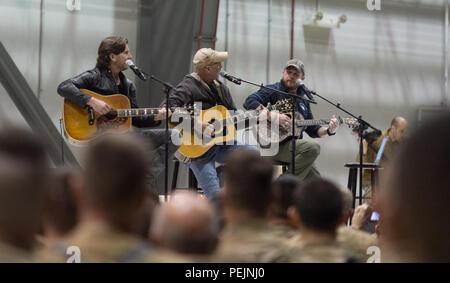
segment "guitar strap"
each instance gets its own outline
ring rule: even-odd
[[[215,80],[214,83],[210,85],[203,81],[198,74],[194,72],[195,73],[191,73],[192,78],[193,77],[200,82],[205,89],[210,92],[215,99],[216,101],[221,102],[217,104],[224,105],[225,105],[224,102],[223,95],[220,89],[220,88],[216,82]]]
[[[223,101],[223,96],[219,90],[218,92],[218,89],[214,82],[208,85],[211,91],[214,95],[219,103],[217,104],[224,105],[225,107],[224,99]]]

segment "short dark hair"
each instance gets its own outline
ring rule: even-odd
[[[419,129],[415,131],[402,147],[394,160],[386,193],[389,197],[389,209],[394,209],[395,222],[388,227],[397,230],[397,238],[401,237],[408,250],[407,253],[419,255],[421,260],[435,262],[450,262],[450,227],[449,223],[450,213],[449,207],[450,197],[450,111],[446,111],[444,114],[423,124]],[[388,221],[393,219],[384,219]]]
[[[45,149],[45,145],[42,139],[39,138],[35,135],[29,131],[18,127],[12,126],[7,126],[0,128],[0,155],[7,156],[17,159],[26,161],[30,163],[40,163],[45,162],[47,158]]]
[[[294,193],[296,189],[302,182],[300,179],[292,175],[284,174],[286,175],[282,175],[273,182],[272,187],[272,192],[275,208],[274,212],[274,216],[283,218],[288,219],[287,212],[288,208],[293,205],[293,199]]]
[[[320,178],[316,178],[306,181],[301,185],[300,185],[294,194],[294,205],[299,214],[303,224],[308,228],[323,232],[334,232],[338,226],[342,213],[342,195],[338,187],[333,183],[327,180]]]
[[[74,228],[77,222],[77,209],[73,193],[74,193],[71,189],[71,178],[74,178],[77,173],[78,175],[77,169],[66,167],[60,167],[54,169],[52,172],[52,180],[51,185],[47,191],[45,202],[44,213],[45,221],[48,223],[62,235],[67,233]]]
[[[42,140],[28,130],[11,126],[7,126],[0,129],[0,228],[1,233],[8,233],[10,238],[17,239],[16,245],[25,245],[21,248],[30,248],[28,243],[18,243],[28,237],[32,237],[38,232],[41,225],[41,217],[44,199],[44,195],[48,184],[49,164],[44,144]]]
[[[234,208],[245,210],[255,216],[264,216],[266,215],[271,196],[272,162],[268,159],[260,156],[259,152],[250,150],[235,150],[228,156],[225,168],[225,192],[227,201],[227,205],[230,205]]]
[[[147,188],[146,181],[146,177],[147,169],[150,164],[148,146],[141,137],[129,134],[108,134],[95,139],[88,149],[85,168],[85,173],[88,199],[93,207],[105,212],[120,208],[131,208],[140,200],[145,196]]]
[[[125,38],[115,36],[111,36],[102,40],[99,46],[98,50],[98,54],[96,67],[102,69],[107,69],[111,62],[109,55],[112,53],[117,55],[125,51],[128,40]]]

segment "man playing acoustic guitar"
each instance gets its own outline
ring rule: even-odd
[[[319,144],[302,139],[303,134],[296,140],[295,159],[295,170],[294,175],[298,176],[302,180],[309,177],[320,176],[319,171],[315,168],[314,163],[320,152],[320,148]],[[305,80],[304,64],[299,59],[292,59],[287,62],[283,71],[281,81],[268,86],[268,87],[295,94],[301,97],[305,97],[305,92],[297,83],[298,79]],[[280,94],[262,88],[248,97],[243,105],[246,110],[257,109],[261,105],[266,106],[269,102],[273,105],[282,100],[290,98],[286,95]],[[322,127],[318,125],[306,127],[306,131],[310,137],[316,138],[335,134],[339,123],[334,114],[327,127]],[[290,137],[280,143],[278,152],[274,157],[275,160],[291,163],[291,148]],[[289,129],[292,123],[291,118],[287,115],[282,113],[278,115],[272,111],[269,118],[278,120],[281,129]],[[304,119],[314,119],[308,102],[297,101],[297,109]]]
[[[220,105],[229,110],[236,110],[236,108],[228,88],[218,80],[219,73],[222,67],[221,63],[227,59],[228,52],[219,52],[209,48],[203,48],[198,50],[193,59],[196,72],[186,75],[169,96],[169,105],[173,107],[179,107],[188,106],[193,103],[197,103],[201,102],[203,111]],[[186,156],[181,156],[178,151],[175,156],[181,160],[192,169],[197,180],[208,199],[220,191],[219,178],[215,166],[215,162],[224,163],[226,157],[231,150],[242,149],[258,150],[256,147],[233,141],[232,144],[217,144],[212,146],[207,152],[196,158],[190,158]],[[195,129],[201,129],[203,137],[210,137],[214,135],[214,126],[209,122],[193,119],[197,125],[193,125]]]
[[[124,38],[112,36],[104,39],[99,46],[96,67],[61,83],[58,87],[58,94],[77,105],[83,109],[89,106],[95,111],[95,115],[99,116],[108,114],[113,108],[105,102],[89,95],[81,91],[81,89],[86,89],[97,93],[101,95],[123,94],[129,99],[132,108],[138,108],[136,97],[136,90],[132,81],[128,79],[122,72],[128,68],[125,61],[132,58],[128,45],[128,40]],[[148,183],[155,188],[156,178],[164,170],[165,133],[163,129],[142,129],[141,132],[151,140],[152,145],[153,161],[148,173]],[[164,106],[155,115],[147,115],[133,116],[132,121],[133,126],[140,128],[154,127],[160,125],[161,121],[166,118],[166,111]],[[179,148],[169,141],[169,155],[171,155]],[[95,122],[100,124],[100,120]]]

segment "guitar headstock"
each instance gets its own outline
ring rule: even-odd
[[[340,124],[344,123],[345,124],[350,128],[354,129],[359,127],[360,124],[359,123],[357,119],[353,118],[341,118],[339,117]]]

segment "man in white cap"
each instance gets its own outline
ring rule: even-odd
[[[319,171],[315,168],[314,163],[320,152],[320,148],[319,144],[302,139],[303,134],[296,140],[295,161],[295,172],[288,172],[302,179],[318,176],[320,176]],[[302,61],[298,59],[291,59],[286,64],[282,74],[282,79],[278,82],[267,87],[297,95],[303,98],[307,98],[304,90],[297,83],[298,79],[305,80],[305,74],[304,65]],[[275,105],[278,101],[291,98],[289,96],[262,88],[248,97],[243,105],[246,110],[255,109],[261,106],[265,106],[269,103]],[[305,128],[306,133],[313,138],[335,135],[339,122],[333,115],[328,127],[314,126],[309,126]],[[274,157],[275,160],[291,163],[291,146],[290,139],[288,138],[280,143],[278,152]],[[302,115],[304,119],[314,119],[308,102],[297,100],[296,110]],[[277,115],[273,111],[268,119],[277,119],[281,128],[285,129],[289,129],[292,123],[291,119],[288,115],[282,114]],[[290,167],[288,171],[293,171]]]
[[[203,111],[218,105],[222,105],[229,110],[237,110],[230,93],[228,87],[218,80],[219,74],[222,68],[222,64],[228,57],[228,52],[219,52],[209,48],[203,48],[198,50],[193,59],[193,63],[195,67],[195,72],[187,75],[183,79],[171,93],[169,97],[169,105],[172,107],[180,107],[201,102]],[[235,141],[233,145],[214,145],[210,150],[200,157],[193,159],[186,158],[185,156],[179,156],[178,152],[174,155],[178,157],[188,166],[192,169],[199,184],[208,199],[220,191],[219,179],[215,167],[216,162],[223,163],[228,152],[237,148],[246,149],[257,150],[256,147],[239,143]],[[200,124],[204,135],[210,135],[213,131],[213,126],[206,122],[195,121]]]

